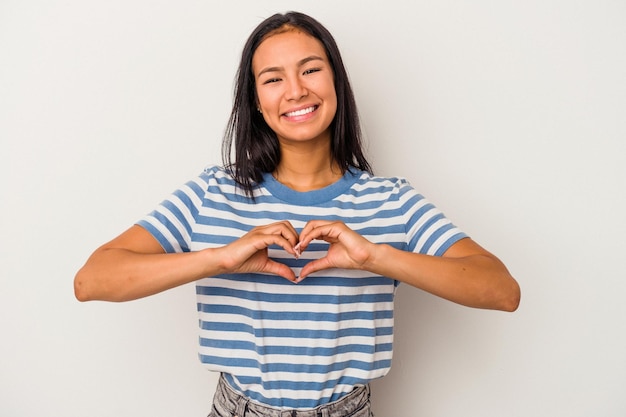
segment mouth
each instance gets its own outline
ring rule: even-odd
[[[315,111],[320,106],[316,105],[315,105],[308,107],[289,112],[285,113],[284,116],[287,117],[294,117],[303,116],[311,113]]]

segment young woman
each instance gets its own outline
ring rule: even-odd
[[[298,12],[269,17],[256,28],[245,45],[238,74],[234,105],[224,143],[224,167],[210,167],[172,194],[157,209],[116,238],[96,250],[75,278],[75,292],[78,300],[132,300],[195,281],[200,319],[200,359],[209,369],[222,373],[210,416],[352,416],[370,416],[368,381],[386,375],[391,365],[393,330],[393,301],[397,286],[403,282],[465,306],[512,311],[519,305],[520,289],[503,264],[452,224],[403,179],[375,177],[362,151],[358,117],[351,88],[337,47],[330,33],[315,20]]]

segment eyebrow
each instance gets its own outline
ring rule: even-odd
[[[298,61],[297,65],[300,67],[312,61],[319,60],[323,61],[325,60],[321,57],[316,55],[311,55]],[[282,67],[267,67],[260,71],[257,75],[257,77],[269,72],[278,72],[284,70],[284,68]]]

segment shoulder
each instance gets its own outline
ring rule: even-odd
[[[217,165],[210,165],[206,167],[198,177],[199,180],[206,184],[206,187],[217,186],[226,190],[230,189],[234,190],[238,186],[230,171],[221,166]]]
[[[358,177],[357,182],[364,183],[379,184],[383,185],[400,186],[409,185],[409,182],[406,178],[398,176],[384,176],[372,174],[365,171],[351,169],[350,172],[353,176]]]
[[[235,182],[225,169],[219,166],[207,166],[199,173],[185,182],[172,193],[172,197],[185,200],[186,204],[200,204],[212,194],[222,194],[237,187]]]
[[[218,198],[231,202],[251,204],[255,202],[255,198],[263,194],[262,187],[255,187],[253,190],[253,198],[247,195],[244,189],[237,181],[232,170],[218,165],[211,165],[206,167],[199,177],[202,182],[206,200]]]
[[[401,195],[407,193],[414,193],[415,191],[410,182],[404,177],[383,176],[373,175],[363,171],[359,171],[354,174],[358,176],[355,186],[361,191],[369,193],[394,194]]]
[[[203,170],[200,177],[204,178],[208,180],[210,179],[223,180],[230,180],[234,181],[229,171],[223,167],[218,165],[207,165]]]

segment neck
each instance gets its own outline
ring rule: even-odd
[[[340,179],[344,174],[336,162],[332,158],[330,154],[330,149],[326,147],[305,151],[288,147],[281,147],[281,160],[273,174],[276,179],[284,185],[296,191],[310,191],[326,187]]]

